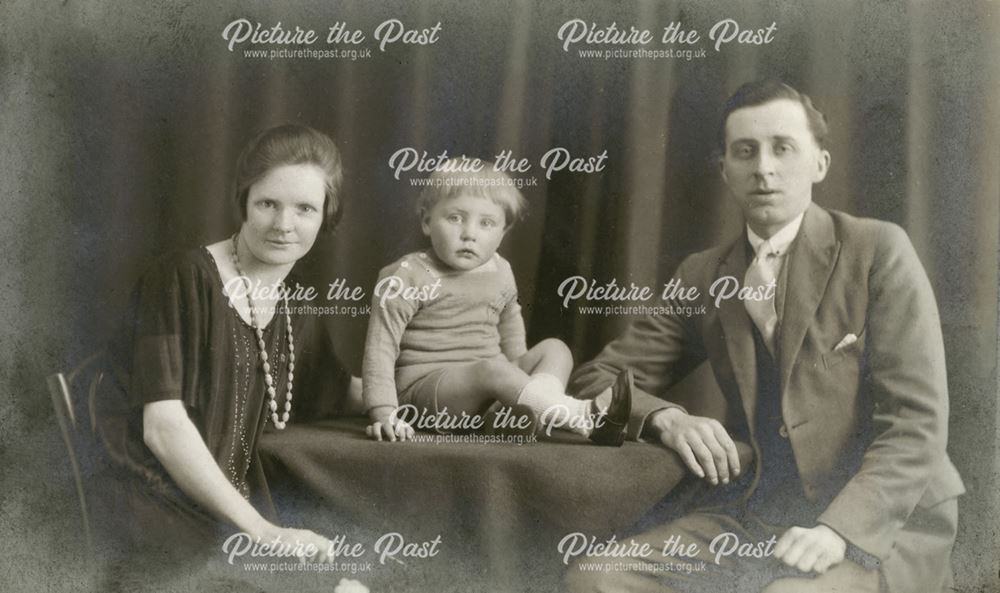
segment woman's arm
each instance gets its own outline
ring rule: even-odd
[[[305,545],[311,544],[317,548],[316,561],[321,562],[334,559],[327,553],[331,544],[329,540],[309,530],[281,528],[264,519],[227,479],[209,451],[197,429],[189,418],[181,400],[165,400],[146,404],[143,409],[143,437],[146,444],[182,491],[215,516],[235,526],[253,538],[265,542],[273,541],[280,536],[284,542],[298,541]]]

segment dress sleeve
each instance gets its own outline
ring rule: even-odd
[[[498,328],[501,350],[508,360],[515,360],[519,358],[527,351],[525,326],[519,304],[516,281],[508,263],[503,260],[504,272],[503,292],[510,295],[500,314]]]
[[[400,351],[400,344],[404,331],[419,308],[419,302],[392,295],[405,287],[416,287],[419,281],[412,272],[416,266],[408,265],[405,259],[402,263],[383,269],[379,276],[379,280],[374,291],[362,365],[362,383],[363,399],[366,410],[382,406],[398,407],[398,396],[395,383],[395,367]]]
[[[197,407],[200,394],[184,390],[184,374],[186,366],[197,367],[197,362],[208,354],[203,346],[208,329],[207,282],[200,270],[191,262],[179,257],[163,259],[155,265],[143,276],[133,294],[134,320],[134,332],[132,338],[132,383],[130,403],[135,406],[162,400],[183,400],[188,407]]]

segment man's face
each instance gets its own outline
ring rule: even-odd
[[[760,105],[741,108],[730,113],[725,124],[726,147],[720,165],[723,178],[739,204],[750,227],[760,236],[768,238],[806,210],[811,202],[812,185],[824,179],[830,163],[830,154],[819,147],[809,128],[805,110],[799,102],[788,99],[779,99]]]

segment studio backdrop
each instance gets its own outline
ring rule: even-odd
[[[231,187],[238,150],[259,130],[289,120],[331,133],[343,153],[345,216],[334,236],[321,239],[299,269],[307,281],[323,288],[337,281],[370,294],[380,267],[424,244],[415,205],[425,171],[401,168],[398,154],[528,160],[529,170],[516,174],[529,205],[526,219],[510,231],[501,249],[515,271],[531,343],[552,336],[568,342],[578,362],[588,360],[629,322],[628,315],[594,315],[560,295],[560,285],[573,275],[621,285],[662,286],[685,256],[738,235],[743,222],[720,177],[716,149],[718,114],[726,97],[744,81],[777,78],[807,93],[829,120],[830,173],[813,195],[821,206],[898,223],[907,231],[931,280],[940,309],[947,353],[952,418],[949,450],[967,485],[955,562],[956,579],[971,587],[995,580],[997,569],[997,300],[1000,211],[1000,111],[997,9],[992,1],[953,3],[836,1],[786,2],[363,2],[294,0],[286,3],[4,3],[2,20],[3,162],[5,326],[3,461],[11,466],[33,447],[54,443],[43,377],[100,347],[115,330],[134,282],[159,254],[217,241],[238,229]],[[626,57],[573,39],[574,26],[613,25],[672,34],[672,57]],[[341,357],[359,374],[366,316],[346,314],[326,317]],[[25,524],[56,530],[33,505],[41,484],[22,475],[4,507]],[[242,31],[279,25],[284,30],[317,29],[321,39],[313,45],[256,43]],[[331,44],[350,54],[301,57],[271,50],[327,47],[325,35],[365,31],[365,44]],[[424,36],[380,44],[371,33],[390,18]],[[718,23],[757,33],[723,42]],[[5,562],[28,556],[12,546]],[[697,45],[681,42],[693,30],[701,36]]]

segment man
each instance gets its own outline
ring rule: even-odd
[[[929,281],[905,233],[895,225],[822,209],[812,203],[812,185],[823,181],[832,160],[825,148],[826,122],[806,96],[779,82],[745,84],[726,102],[719,135],[721,175],[746,218],[746,231],[735,242],[689,256],[675,273],[682,287],[697,287],[697,298],[670,303],[676,305],[705,305],[706,313],[697,316],[665,315],[638,320],[572,377],[570,389],[588,398],[606,388],[621,369],[632,366],[636,379],[635,407],[645,419],[640,430],[677,452],[695,475],[716,486],[697,509],[633,540],[650,543],[658,554],[625,570],[591,571],[579,564],[567,577],[575,591],[846,591],[931,592],[951,584],[950,555],[957,524],[957,498],[965,489],[946,453],[948,404],[943,346],[937,309]],[[707,358],[730,410],[725,423],[688,414],[683,408],[655,398]],[[750,472],[742,472],[732,437],[751,442],[756,457]],[[664,542],[673,537],[683,545],[696,544],[694,557],[661,557]],[[666,563],[701,561],[690,575],[667,571]]]

